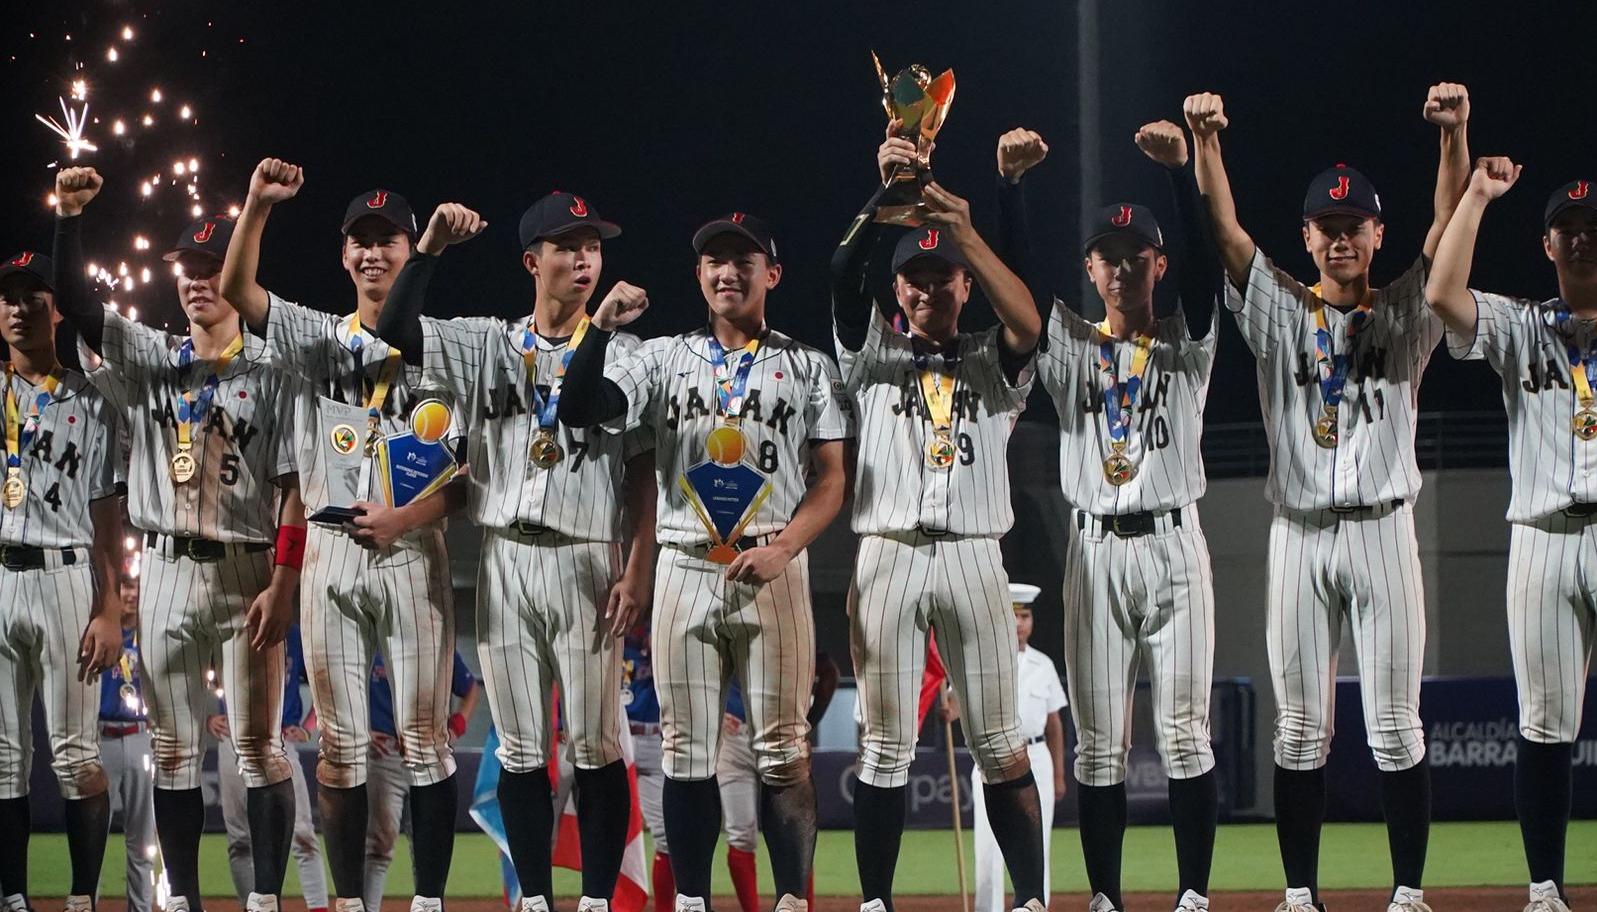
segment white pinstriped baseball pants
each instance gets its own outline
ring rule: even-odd
[[[1339,514],[1329,510],[1301,512],[1277,508],[1270,529],[1267,643],[1277,710],[1274,750],[1276,765],[1289,770],[1314,770],[1326,764],[1333,732],[1337,660],[1343,624],[1350,626],[1359,669],[1361,699],[1369,744],[1379,769],[1390,772],[1411,768],[1424,759],[1425,745],[1418,711],[1426,626],[1422,577],[1411,505],[1384,504],[1361,514]]]
[[[1182,525],[1174,527],[1171,513],[1158,518],[1153,533],[1126,538],[1104,531],[1100,522],[1089,515],[1081,529],[1074,510],[1069,530],[1063,595],[1067,690],[1078,739],[1074,770],[1077,781],[1090,786],[1110,786],[1124,781],[1131,739],[1133,700],[1141,662],[1148,662],[1157,749],[1169,778],[1196,778],[1216,765],[1210,740],[1209,716],[1214,647],[1214,595],[1209,553],[1195,506],[1181,508]]]
[[[1531,524],[1511,523],[1507,601],[1509,640],[1518,694],[1520,731],[1527,740],[1539,743],[1574,743],[1580,727],[1594,641],[1594,606],[1597,602],[1597,517],[1573,518],[1558,514]]]
[[[446,734],[455,639],[452,591],[442,531],[436,527],[413,532],[381,551],[369,552],[344,533],[312,522],[308,530],[301,586],[301,625],[306,665],[321,732],[317,779],[322,785],[348,789],[366,783],[370,737],[369,678],[375,649],[381,644],[393,698],[396,728],[412,786],[430,785],[451,776],[457,767]]]
[[[1017,699],[1017,640],[1006,575],[997,537],[929,536],[917,532],[862,536],[849,596],[850,638],[864,728],[860,749],[860,781],[884,789],[906,785],[914,751],[916,713],[927,648],[927,630],[934,630],[953,686],[960,701],[969,747],[985,782],[996,783],[1016,779],[1028,770],[1027,748],[1020,734]]]
[[[760,780],[773,785],[788,785],[808,777],[810,751],[806,713],[811,700],[815,653],[815,636],[810,594],[807,551],[794,557],[775,580],[761,586],[726,581],[726,566],[703,559],[698,550],[668,545],[662,548],[656,573],[653,631],[654,669],[661,708],[664,772],[677,780],[703,780],[715,775],[729,676],[735,671],[742,685]]]
[[[64,798],[77,799],[105,793],[109,785],[100,760],[98,713],[101,686],[98,679],[85,685],[77,680],[79,643],[92,611],[94,587],[87,549],[78,548],[73,565],[62,565],[59,548],[44,569],[12,570],[0,568],[0,800],[27,796],[33,756],[31,714],[35,692],[42,692],[54,770]]]
[[[523,774],[550,763],[552,691],[559,685],[564,724],[578,768],[597,769],[623,758],[618,732],[623,714],[617,698],[621,680],[622,641],[603,629],[602,611],[622,565],[618,543],[575,540],[550,531],[529,539],[507,530],[485,528],[477,598],[478,655],[489,706],[501,741],[497,755],[505,770]]]

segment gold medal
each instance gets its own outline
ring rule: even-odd
[[[181,450],[171,457],[171,474],[174,481],[180,484],[187,483],[195,476],[197,469],[197,463],[188,450]]]
[[[1103,470],[1108,483],[1116,487],[1123,486],[1136,477],[1137,473],[1137,467],[1125,454],[1126,443],[1118,441],[1112,444],[1113,453],[1103,461]]]
[[[3,493],[0,493],[0,497],[6,509],[15,509],[23,504],[26,496],[26,485],[20,473],[20,469],[10,468],[3,486]]]
[[[1339,421],[1338,408],[1334,406],[1325,406],[1322,415],[1316,420],[1313,430],[1313,434],[1315,441],[1320,447],[1329,449],[1337,447],[1339,440]]]
[[[540,429],[531,444],[529,457],[531,464],[540,469],[550,469],[560,462],[563,457],[563,450],[555,438],[553,432],[547,429]]]
[[[1597,438],[1597,411],[1590,408],[1583,408],[1574,415],[1572,421],[1572,430],[1576,437],[1584,441],[1588,441]]]
[[[355,428],[349,424],[338,424],[331,429],[330,436],[330,442],[333,449],[341,455],[347,455],[353,452],[358,444],[358,437]]]
[[[932,439],[927,442],[925,449],[926,463],[934,469],[949,470],[955,463],[957,454],[955,443],[947,432],[939,430]]]

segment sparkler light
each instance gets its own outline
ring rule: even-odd
[[[79,111],[74,111],[64,98],[59,100],[66,123],[64,125],[51,118],[36,114],[36,119],[57,134],[62,140],[68,150],[70,159],[76,160],[81,152],[91,152],[98,151],[98,147],[84,137],[84,131],[87,124],[88,105],[86,100]]]

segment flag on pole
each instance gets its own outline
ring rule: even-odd
[[[507,905],[513,908],[519,905],[521,894],[519,883],[510,859],[510,851],[497,795],[501,766],[496,753],[499,744],[496,729],[490,725],[476,779],[469,814],[483,832],[489,836],[498,849]]]

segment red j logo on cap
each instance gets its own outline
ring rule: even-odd
[[[1344,175],[1339,177],[1337,185],[1328,191],[1329,195],[1332,199],[1339,200],[1345,199],[1348,195],[1350,186],[1350,180],[1348,176]]]
[[[1589,189],[1589,182],[1582,180],[1577,182],[1576,187],[1570,190],[1568,194],[1569,198],[1573,200],[1585,199],[1588,195]]]
[[[16,257],[11,263],[11,265],[22,267],[29,265],[35,254],[31,252],[23,252]]]
[[[1130,224],[1132,217],[1132,208],[1128,205],[1121,205],[1119,214],[1111,218],[1111,223],[1118,227],[1124,227]]]
[[[201,244],[206,243],[213,237],[215,226],[215,222],[206,222],[202,229],[192,236],[195,242]]]
[[[581,218],[588,216],[588,209],[583,199],[577,196],[573,196],[574,203],[569,210],[573,216]]]
[[[366,204],[369,209],[380,209],[386,205],[388,192],[384,190],[378,190]]]
[[[938,229],[928,229],[926,237],[922,239],[918,242],[918,246],[924,250],[933,250],[937,248],[939,241],[939,234]]]

